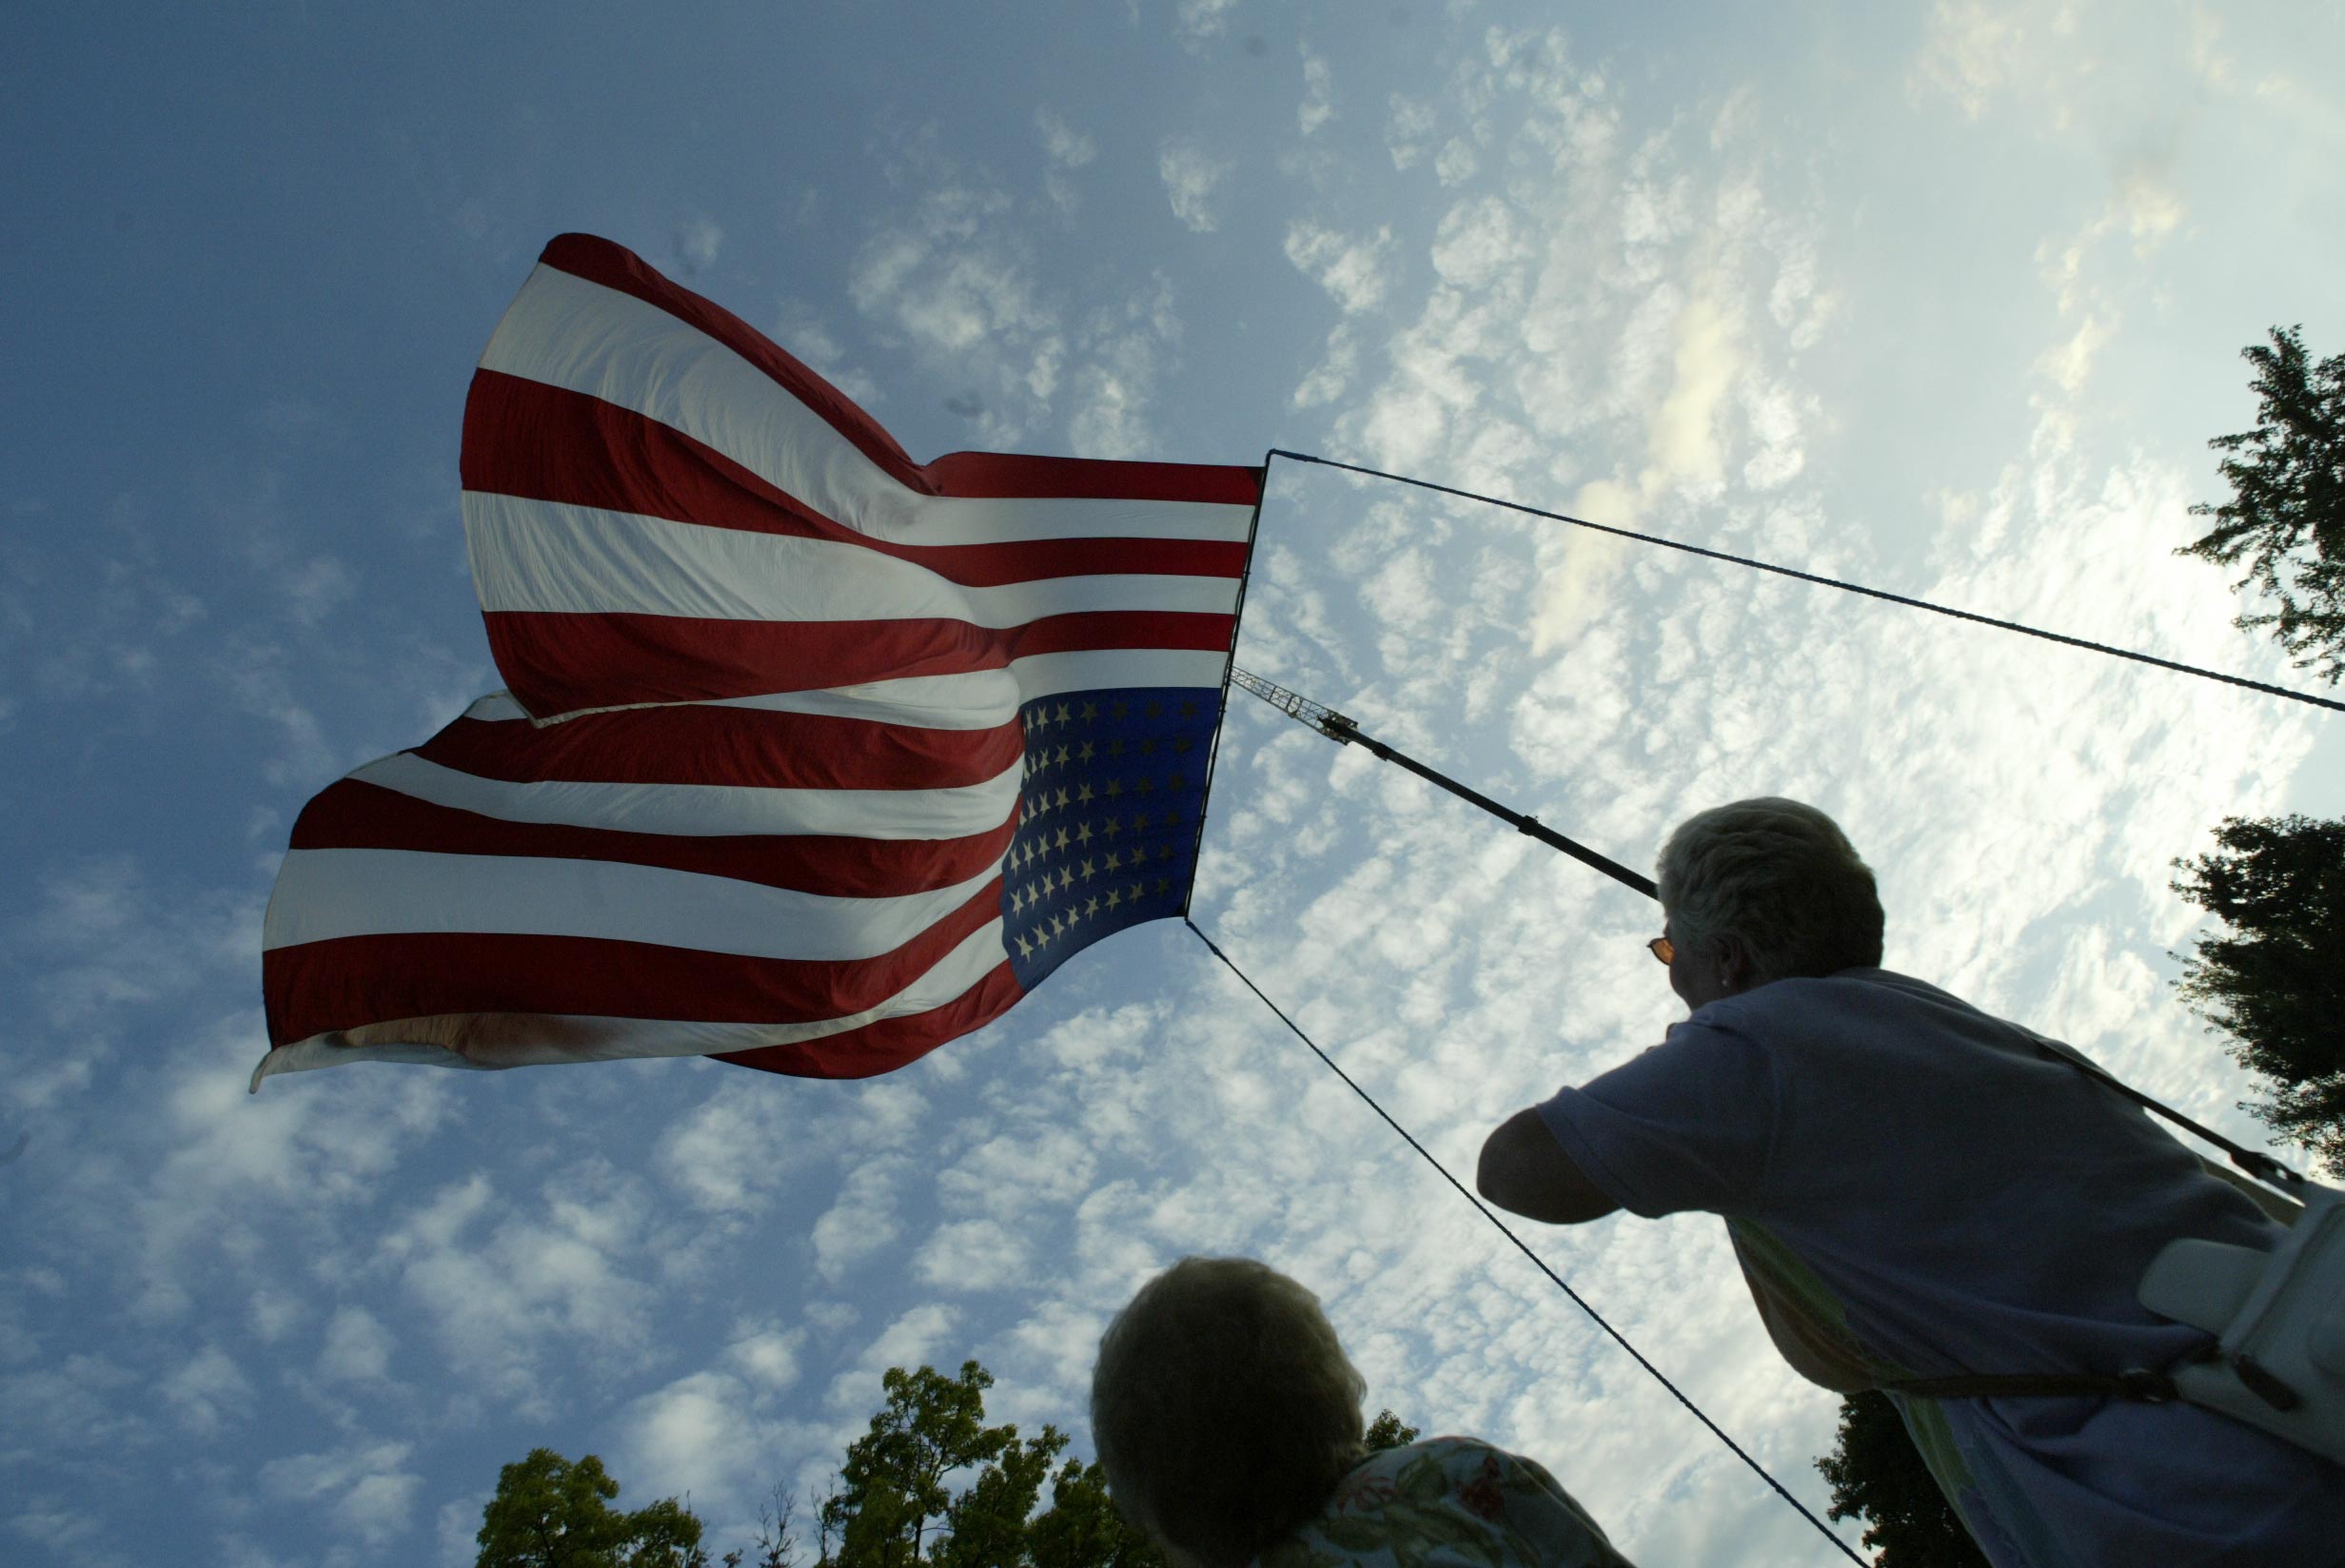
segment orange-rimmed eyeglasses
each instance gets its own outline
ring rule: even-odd
[[[1646,945],[1656,959],[1665,965],[1673,963],[1675,955],[1674,945],[1666,935],[1651,939]]]

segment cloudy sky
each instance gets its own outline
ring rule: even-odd
[[[768,1486],[818,1482],[897,1363],[984,1362],[997,1416],[1076,1432],[1095,1334],[1141,1278],[1186,1252],[1254,1253],[1318,1289],[1382,1406],[1536,1456],[1645,1564],[1820,1563],[1835,1557],[1426,1169],[1172,924],[1084,952],[999,1024],[884,1080],[830,1085],[679,1060],[474,1075],[373,1066],[272,1080],[257,1098],[259,914],[298,805],[348,767],[423,738],[497,681],[463,562],[456,436],[469,368],[543,241],[571,228],[608,235],[746,318],[859,397],[918,459],[964,447],[1242,463],[1276,444],[1397,469],[2273,680],[2305,679],[2240,633],[2220,573],[2172,555],[2219,487],[2204,440],[2252,421],[2238,349],[2279,322],[2339,352],[2345,108],[2311,64],[2345,56],[2334,6],[1950,3],[1594,12],[1508,3],[1103,0],[1090,6],[33,7],[2,71],[8,364],[0,494],[0,1558],[34,1564],[463,1564],[497,1467],[540,1444],[604,1455],[635,1501],[685,1491],[728,1546]],[[1891,963],[2080,1046],[2142,1087],[2252,1142],[2244,1081],[2167,990],[2193,920],[2165,881],[2225,813],[2345,810],[2345,741],[2304,708],[1287,462],[1273,466],[1240,658],[1632,864],[1688,811],[1752,793],[1803,795],[1838,815],[1882,877]],[[1454,1168],[1501,1117],[1654,1041],[1679,1009],[1642,946],[1656,917],[1637,897],[1248,701],[1224,736],[1197,919]],[[1812,1506],[1836,1405],[1772,1358],[1713,1219],[1614,1220],[1537,1237],[1548,1260]]]

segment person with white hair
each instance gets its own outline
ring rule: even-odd
[[[1763,797],[1701,812],[1670,833],[1657,868],[1665,928],[1649,945],[1688,1010],[1655,1048],[1507,1120],[1485,1142],[1476,1185],[1491,1204],[1551,1225],[1705,1210],[1722,1216],[1769,1336],[1796,1371],[1829,1389],[1889,1391],[1931,1472],[1982,1551],[2000,1568],[2345,1563],[2345,1469],[2280,1438],[2203,1407],[2158,1398],[2163,1375],[2212,1343],[2209,1333],[2152,1315],[2135,1297],[2147,1265],[2169,1242],[2189,1236],[2270,1251],[2290,1207],[2191,1154],[2130,1102],[2046,1053],[2052,1043],[1919,980],[1882,969],[1884,919],[1872,872],[1829,816],[1794,800]],[[2061,1380],[2029,1392],[2016,1378]]]
[[[1539,1464],[1468,1438],[1444,1437],[1369,1454],[1361,1403],[1366,1387],[1311,1291],[1252,1259],[1189,1257],[1147,1283],[1106,1330],[1094,1369],[1091,1415],[1097,1458],[1114,1504],[1176,1568],[1329,1568],[1350,1563],[1390,1568],[1629,1568],[1593,1520]]]

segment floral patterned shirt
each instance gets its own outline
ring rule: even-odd
[[[1472,1439],[1446,1436],[1378,1453],[1346,1475],[1324,1512],[1255,1560],[1258,1568],[1630,1568],[1593,1520],[1539,1464]]]

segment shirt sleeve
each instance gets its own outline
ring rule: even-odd
[[[1567,1088],[1536,1108],[1558,1144],[1587,1179],[1630,1212],[1648,1219],[1691,1209],[1725,1214],[1748,1212],[1762,1201],[1779,1112],[1773,1055],[1745,1036],[1717,1023],[1690,1020],[1673,1026],[1664,1043],[1577,1088]]]

